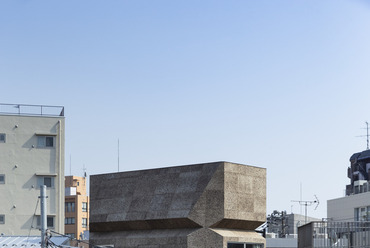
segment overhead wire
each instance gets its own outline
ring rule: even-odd
[[[38,197],[38,201],[37,199],[35,210],[32,218],[31,224],[28,235],[27,239],[27,243],[25,244],[28,244],[30,236],[30,234],[33,227],[34,229],[33,225],[34,219],[35,218],[37,209],[39,202],[40,199]]]

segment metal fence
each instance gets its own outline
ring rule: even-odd
[[[23,115],[44,116],[64,116],[64,107],[62,106],[37,105],[17,104],[8,104],[0,103],[0,114],[15,115]]]
[[[302,226],[298,228],[298,248],[324,248],[328,247],[349,248],[370,248],[370,222],[332,222],[312,222]]]

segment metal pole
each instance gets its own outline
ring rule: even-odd
[[[47,206],[46,197],[47,199],[46,192],[46,187],[47,186],[43,185],[40,187],[40,191],[41,213],[41,248],[45,248],[47,247],[46,240],[47,222]]]

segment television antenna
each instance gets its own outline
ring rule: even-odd
[[[366,126],[367,134],[365,135],[355,136],[358,137],[367,137],[367,150],[369,150],[369,125],[367,121],[365,122]],[[363,129],[365,129],[364,127]]]
[[[319,201],[319,200],[316,195],[313,196],[317,199],[316,200],[310,201],[305,201],[301,200],[297,201],[298,200],[293,200],[290,202],[298,202],[301,206],[305,206],[305,225],[307,222],[307,207],[313,205],[315,202],[316,204],[314,211],[315,210],[316,210],[320,202]]]

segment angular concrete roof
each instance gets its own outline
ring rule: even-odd
[[[266,211],[266,169],[256,167],[226,162],[214,162],[201,164],[137,171],[98,175],[91,176],[91,186],[90,231],[94,232],[109,231],[136,230],[206,227],[219,228],[230,228],[248,230],[253,230],[265,221]]]

